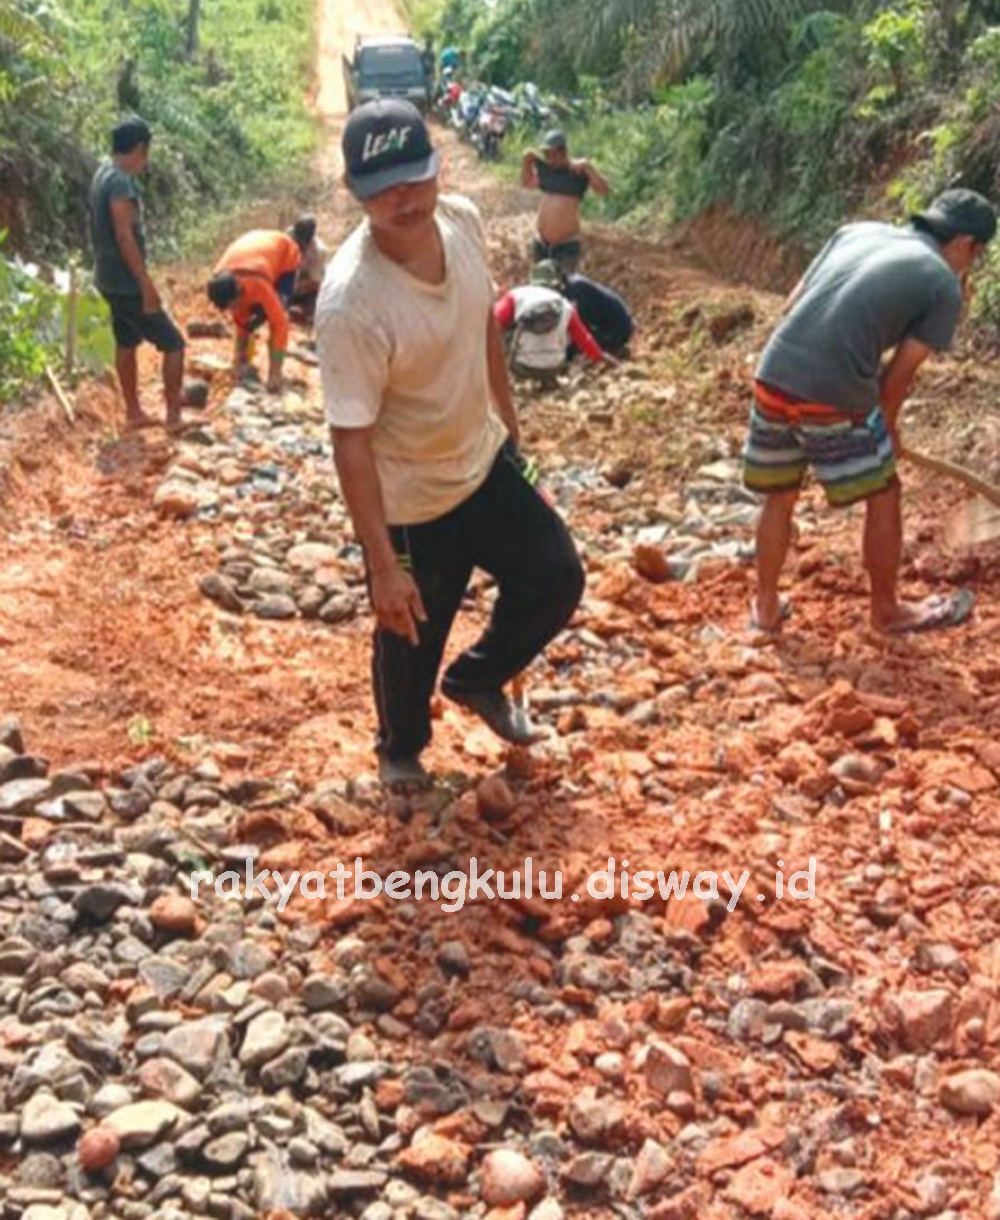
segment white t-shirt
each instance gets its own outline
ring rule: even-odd
[[[516,331],[514,359],[527,368],[545,371],[558,369],[565,364],[569,338],[568,333],[572,315],[572,305],[556,291],[540,285],[527,285],[513,289],[515,327],[531,308],[539,304],[558,304],[562,309],[562,315],[557,325],[547,333],[537,334],[526,330]]]
[[[436,215],[444,246],[446,277],[440,286],[421,282],[378,250],[365,220],[345,242],[328,265],[317,303],[316,336],[326,417],[337,428],[373,428],[373,448],[389,525],[416,525],[445,515],[481,487],[508,433],[493,406],[488,374],[487,327],[495,292],[488,267],[485,238],[478,211],[470,201],[456,196],[441,196]]]
[[[298,282],[317,284],[322,280],[329,255],[329,251],[327,247],[319,238],[315,238],[307,248],[303,255],[298,272]]]

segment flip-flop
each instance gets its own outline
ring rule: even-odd
[[[792,604],[786,598],[779,598],[779,622],[774,628],[763,628],[757,621],[755,604],[751,602],[749,625],[749,630],[768,635],[777,635],[780,631],[783,624],[792,616],[793,610]]]
[[[894,635],[902,635],[957,626],[967,621],[971,616],[975,603],[975,594],[970,590],[961,590],[952,594],[932,596],[923,603],[926,612],[917,620],[881,629],[886,633]]]
[[[135,419],[126,419],[123,432],[127,434],[132,434],[141,431],[159,427],[160,423],[156,418],[144,415]]]

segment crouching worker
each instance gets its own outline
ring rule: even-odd
[[[544,261],[533,267],[531,283],[508,291],[495,304],[494,315],[500,327],[508,336],[508,359],[514,373],[553,386],[559,373],[565,371],[574,350],[579,350],[591,363],[613,362],[612,358],[603,351],[581,319],[577,308],[561,295],[562,275],[554,262]]]
[[[328,248],[317,235],[317,225],[315,217],[306,215],[300,217],[289,231],[289,235],[297,244],[301,253],[301,261],[296,273],[292,292],[290,313],[293,319],[310,324],[314,318],[316,302],[329,254]]]
[[[281,231],[260,230],[247,233],[231,244],[220,259],[207,286],[208,297],[217,308],[230,313],[237,332],[233,369],[239,380],[253,375],[251,337],[266,322],[268,326],[270,358],[267,389],[276,394],[282,389],[282,367],[287,352],[290,332],[288,312],[295,286],[296,275],[302,260],[302,251],[294,239]]]
[[[581,320],[603,349],[621,360],[629,356],[629,346],[635,334],[635,324],[628,307],[622,297],[606,286],[579,274],[563,276],[561,288],[562,294],[577,307]]]

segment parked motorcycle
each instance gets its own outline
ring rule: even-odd
[[[472,137],[472,142],[480,158],[486,160],[498,160],[501,156],[503,140],[510,126],[510,118],[508,110],[490,98],[483,105],[477,117]]]

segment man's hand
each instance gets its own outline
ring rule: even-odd
[[[371,576],[373,606],[380,628],[405,637],[415,648],[419,645],[418,622],[427,622],[427,617],[417,585],[410,575],[394,565],[373,572]]]
[[[162,301],[159,293],[151,279],[147,279],[142,282],[141,288],[142,306],[144,314],[153,314],[159,312],[162,307]]]

